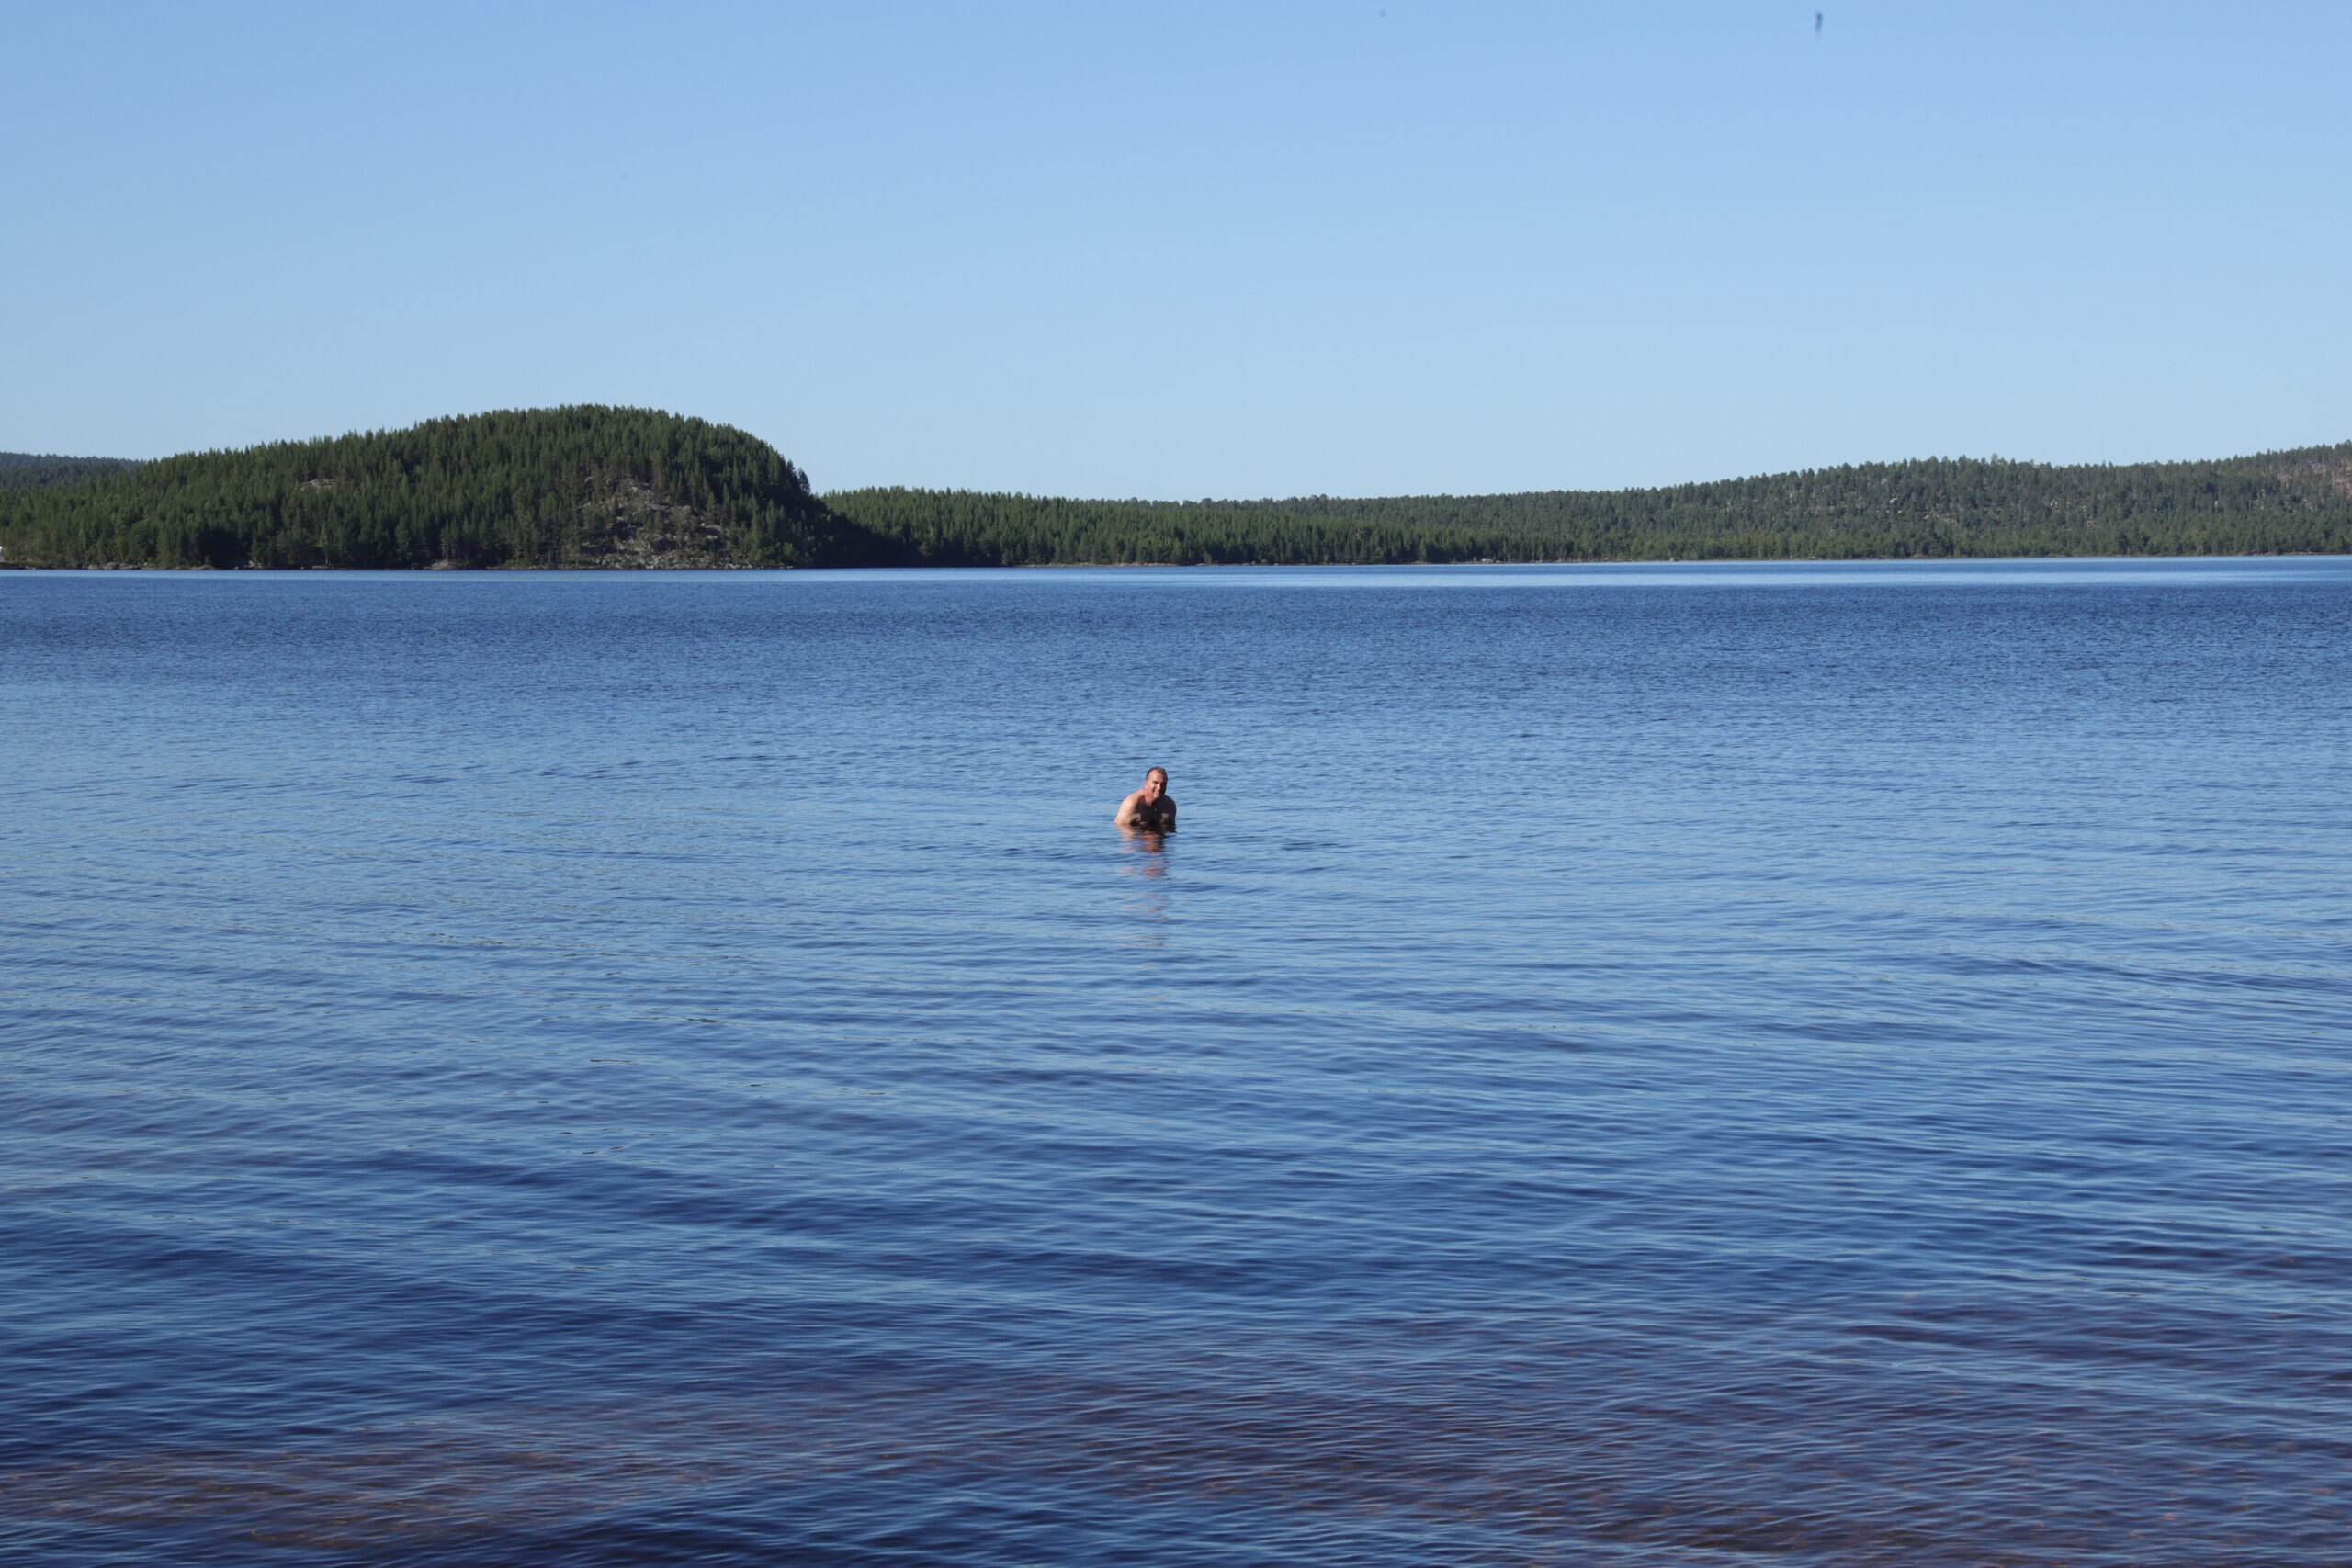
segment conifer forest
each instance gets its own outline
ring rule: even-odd
[[[1339,564],[2352,553],[2352,443],[2210,461],[2061,466],[1996,459],[1939,458],[1867,464],[1650,489],[1454,496],[1159,502],[891,488],[816,492],[803,470],[763,441],[729,426],[642,409],[578,406],[436,419],[408,428],[137,462],[0,454],[0,558],[7,566],[213,568],[1024,566],[1098,564]]]

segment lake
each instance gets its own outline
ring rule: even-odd
[[[0,1556],[25,1564],[1270,1564],[2307,1565],[2352,1561],[2352,559],[673,574],[0,573],[1,897]],[[1148,764],[1169,768],[1182,829],[1156,846],[1110,826]]]

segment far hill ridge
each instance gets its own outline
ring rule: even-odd
[[[805,475],[767,444],[734,428],[647,410],[578,406],[433,420],[407,429],[169,457],[83,483],[0,494],[0,542],[11,565],[185,567],[808,566],[842,559],[849,528],[811,495]]]

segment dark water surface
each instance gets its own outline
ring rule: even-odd
[[[2352,1563],[2352,561],[2271,560],[1860,566],[651,575],[0,575],[0,1559],[28,1564],[2297,1564]],[[1124,841],[1106,819],[1148,762],[1170,766],[1184,827],[1159,850]]]

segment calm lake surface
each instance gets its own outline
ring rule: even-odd
[[[2352,1551],[2352,560],[771,574],[0,574],[0,1558],[21,1564],[2330,1564]],[[1151,762],[1170,768],[1182,830],[1153,848],[1108,825]]]

